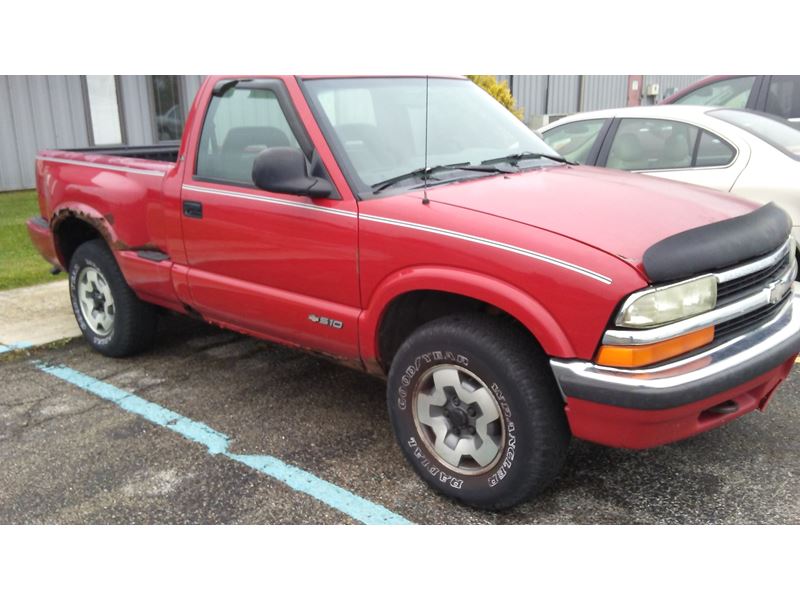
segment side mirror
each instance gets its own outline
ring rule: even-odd
[[[262,190],[318,198],[329,197],[333,192],[332,185],[324,178],[309,176],[307,169],[306,158],[300,149],[289,147],[277,147],[262,150],[254,160],[252,171],[252,178],[255,185]]]

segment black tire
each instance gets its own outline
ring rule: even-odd
[[[565,461],[570,435],[562,400],[544,352],[526,333],[510,321],[481,314],[466,314],[440,318],[419,328],[402,344],[392,362],[389,374],[387,396],[390,417],[395,434],[405,456],[422,478],[437,491],[472,506],[494,510],[509,508],[544,490],[557,476]],[[434,429],[420,423],[416,415],[417,410],[427,410],[430,416],[439,406],[419,409],[417,392],[421,390],[432,398],[438,387],[423,389],[419,387],[431,383],[435,371],[454,372],[447,364],[457,369],[459,379],[471,390],[480,384],[491,393],[502,417],[492,424],[493,432],[503,431],[488,448],[500,448],[494,462],[481,466],[475,461],[471,469],[459,458],[458,467],[449,464],[435,452]],[[453,405],[444,415],[448,428],[453,427],[458,431],[475,434],[475,428],[464,427],[463,416],[455,416]],[[476,405],[454,399],[457,408],[469,406],[472,414]],[[441,389],[452,396],[451,387]]]
[[[71,259],[69,267],[69,281],[70,295],[73,311],[84,337],[95,350],[104,355],[111,357],[123,357],[133,355],[150,347],[154,339],[157,322],[157,314],[154,306],[144,302],[137,297],[125,280],[111,251],[103,240],[96,239],[84,243],[77,248]],[[95,332],[89,325],[82,312],[78,296],[79,279],[87,268],[97,270],[107,284],[113,298],[114,310],[112,323],[106,332]]]

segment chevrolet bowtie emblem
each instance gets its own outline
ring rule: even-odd
[[[780,280],[771,283],[769,287],[769,304],[776,304],[782,300],[791,287],[791,281]]]

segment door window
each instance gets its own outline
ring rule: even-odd
[[[552,128],[542,134],[544,141],[561,155],[571,161],[584,164],[604,124],[604,119],[595,119],[591,120],[579,121]]]
[[[723,166],[730,163],[735,155],[735,150],[726,142],[714,135],[689,124],[675,121],[656,119],[622,119],[610,149],[607,167],[633,171],[673,169],[684,169],[698,167]]]
[[[231,88],[224,95],[212,97],[203,127],[198,150],[196,175],[201,178],[243,185],[252,186],[252,166],[255,158],[263,149],[279,147],[300,147],[274,92],[266,89]]]
[[[768,91],[766,106],[766,112],[780,116],[787,119],[795,119],[800,118],[800,76],[772,76]]]
[[[675,104],[717,106],[735,108],[742,108],[746,106],[755,81],[755,76],[746,76],[720,80],[698,88],[676,100]]]

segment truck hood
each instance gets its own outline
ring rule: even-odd
[[[684,231],[750,213],[757,208],[757,204],[709,189],[647,176],[600,168],[577,166],[556,166],[526,171],[521,173],[470,180],[450,185],[435,186],[427,189],[430,201],[458,207],[526,224],[565,236],[619,257],[641,270],[645,251],[659,241]]]

